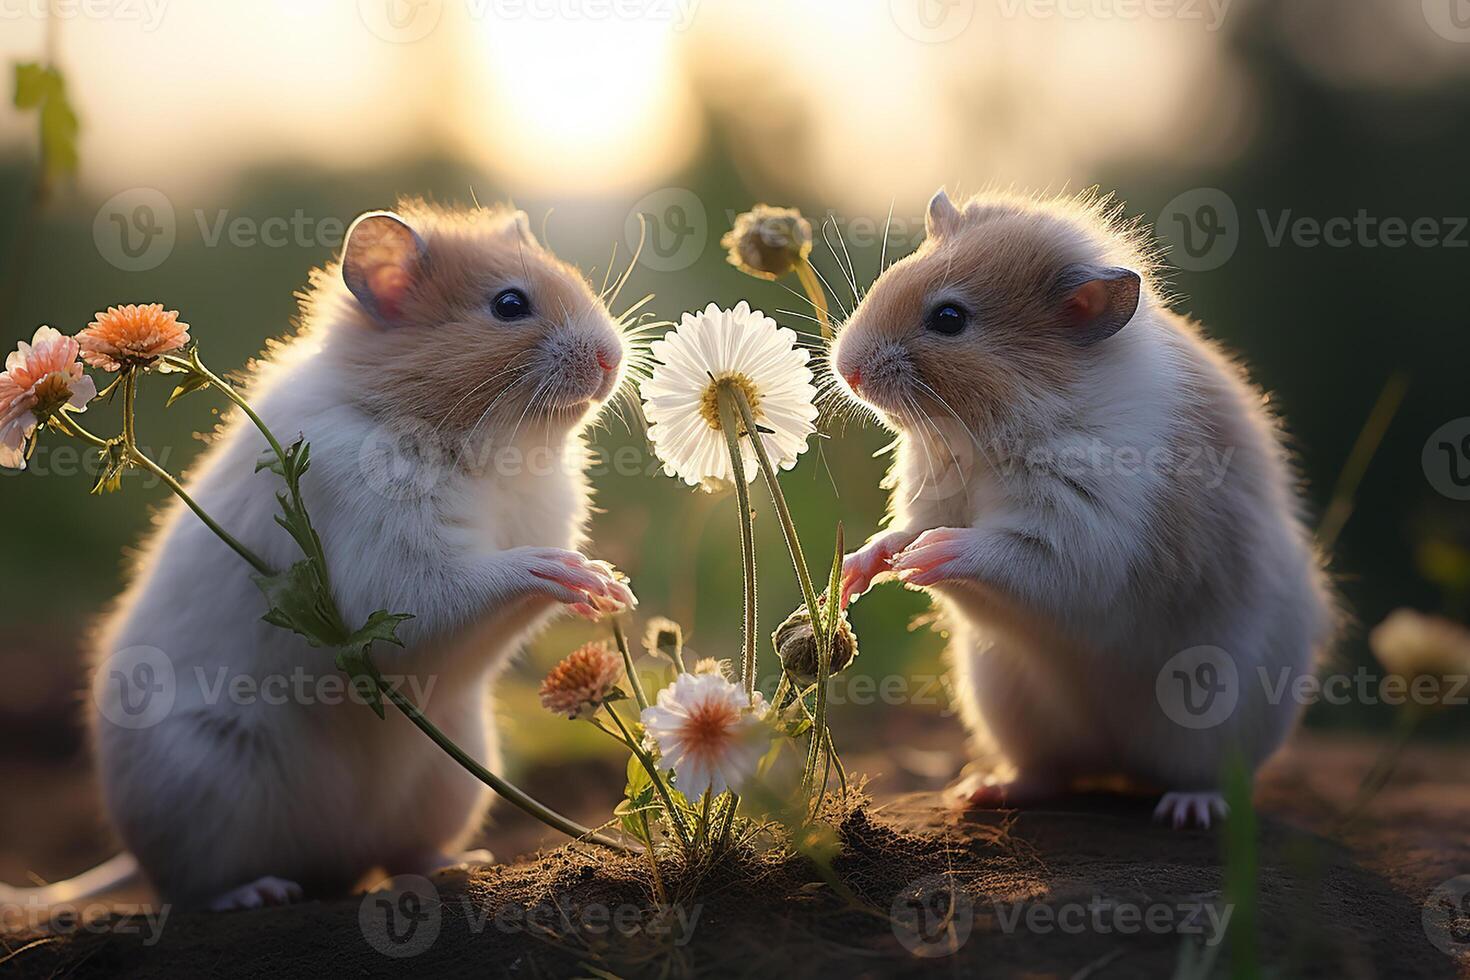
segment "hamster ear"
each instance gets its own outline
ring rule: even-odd
[[[427,250],[423,240],[404,220],[390,211],[365,212],[353,222],[346,234],[342,263],[342,274],[345,285],[369,313],[385,326],[393,326],[400,322],[402,301],[418,277]]]
[[[1141,280],[1138,274],[1125,268],[1075,265],[1064,271],[1058,283],[1064,322],[1073,332],[1073,336],[1080,344],[1091,345],[1114,335],[1132,319],[1139,305]]]
[[[945,190],[941,187],[931,199],[926,212],[926,235],[931,238],[942,237],[957,227],[962,215],[950,199]]]
[[[519,237],[525,244],[534,246],[538,244],[533,234],[529,217],[526,212],[517,209],[512,216],[512,226]]]

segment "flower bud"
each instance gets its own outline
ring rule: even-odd
[[[758,204],[751,211],[740,214],[735,221],[733,229],[722,237],[721,245],[728,250],[728,261],[745,273],[760,278],[773,280],[789,273],[801,263],[805,263],[812,246],[812,227],[798,210]]]
[[[773,633],[773,644],[787,672],[799,680],[808,682],[816,680],[819,664],[817,643],[813,626],[807,607],[803,604],[786,619]],[[836,631],[832,643],[830,675],[846,668],[858,654],[856,637],[849,625],[844,612],[838,618]],[[819,608],[825,607],[826,595],[819,598]]]

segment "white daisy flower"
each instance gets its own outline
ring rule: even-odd
[[[640,389],[650,427],[648,434],[668,476],[678,476],[691,485],[715,486],[735,481],[727,444],[721,429],[718,390],[722,383],[738,387],[749,401],[762,442],[773,463],[783,469],[793,468],[815,430],[817,412],[808,352],[797,345],[797,335],[742,301],[732,310],[722,310],[712,303],[700,313],[685,313],[676,329],[650,346],[658,364]],[[745,482],[754,480],[760,467],[750,440],[740,440]]]
[[[719,673],[680,673],[674,682],[658,694],[657,702],[644,710],[640,716],[649,740],[660,750],[659,769],[676,772],[678,789],[692,799],[708,791],[717,795],[728,790],[738,791],[753,773],[770,745],[772,730],[764,721],[766,706],[758,691],[752,704],[745,691]]]

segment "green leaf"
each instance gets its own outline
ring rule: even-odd
[[[209,387],[210,382],[205,378],[195,375],[191,375],[174,388],[167,400],[165,407],[171,406],[179,399],[189,394]],[[257,471],[261,468],[257,465]]]
[[[121,443],[114,441],[99,450],[99,467],[97,477],[89,492],[94,495],[113,492],[120,489],[122,476],[128,465],[128,457],[126,449]]]
[[[39,110],[40,136],[43,178],[48,181],[75,171],[78,163],[77,142],[79,122],[67,96],[64,77],[58,69],[36,63],[16,64],[14,76],[14,104],[20,110]]]
[[[412,614],[393,614],[384,609],[380,609],[371,614],[365,624],[349,636],[343,646],[368,648],[375,642],[387,642],[401,647],[405,644],[396,634],[398,626],[403,622],[414,618]]]
[[[317,648],[346,646],[350,639],[338,621],[330,599],[322,594],[319,578],[310,559],[302,559],[280,574],[253,576],[255,582],[267,598],[271,608],[262,618],[267,622],[296,632]]]
[[[839,592],[840,588],[844,553],[844,525],[839,521],[836,531],[835,554],[829,577],[825,615],[826,622],[822,628],[825,635],[829,638],[835,634],[841,605]],[[812,611],[814,616],[816,611]]]

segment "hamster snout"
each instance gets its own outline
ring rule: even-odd
[[[548,372],[553,388],[549,400],[553,405],[570,408],[607,401],[621,382],[624,360],[623,340],[611,322],[593,311],[582,322],[570,321],[548,336],[544,349]]]

